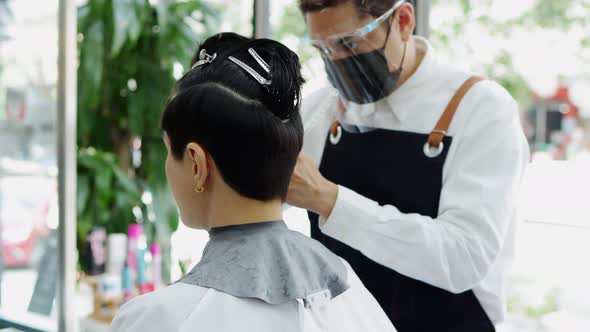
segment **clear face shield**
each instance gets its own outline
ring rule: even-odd
[[[319,50],[322,56],[329,81],[338,91],[344,104],[350,102],[361,105],[371,104],[388,96],[397,88],[402,68],[403,57],[399,66],[394,71],[390,71],[385,52],[387,42],[392,24],[387,24],[386,30],[377,28],[388,20],[391,16],[405,1],[400,0],[390,9],[382,15],[362,27],[350,32],[335,34],[322,39],[315,39],[307,38],[312,45]]]

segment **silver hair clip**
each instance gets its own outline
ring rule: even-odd
[[[232,56],[228,57],[228,59],[240,67],[253,77],[255,80],[268,89],[268,86],[271,85],[272,81],[271,69],[267,62],[252,48],[248,48],[248,52],[264,70],[268,74],[271,76],[271,79],[266,79],[255,70],[243,62],[236,58]],[[281,119],[277,116],[283,123],[288,123],[290,120],[288,116],[286,119]]]
[[[267,79],[262,76],[252,68],[243,62],[236,58],[231,55],[228,59],[236,64],[248,73],[257,81],[262,85],[266,86],[272,84],[272,79]],[[249,52],[251,55],[264,70],[270,75],[270,66],[256,53],[254,49],[249,48]]]
[[[269,74],[270,74],[270,67],[262,58],[253,48],[249,48],[248,51],[251,55],[265,71]]]
[[[191,68],[191,70],[206,64],[212,63],[215,59],[217,57],[217,53],[212,53],[214,54],[210,55],[206,53],[206,49],[204,49],[200,51],[199,56],[199,61],[196,62]]]

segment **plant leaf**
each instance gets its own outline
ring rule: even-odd
[[[127,101],[127,107],[128,115],[129,127],[134,134],[139,135],[144,132],[144,115],[147,113],[149,116],[150,112],[146,112],[144,105],[145,100],[144,93],[145,88],[141,85],[135,92],[131,92],[128,96]]]
[[[133,180],[123,173],[123,171],[119,167],[113,168],[113,172],[117,185],[120,185],[128,194],[132,195],[133,199],[140,199],[141,195],[138,187],[133,181]]]
[[[470,14],[471,10],[471,1],[469,0],[460,0],[460,2],[464,15],[467,16]]]
[[[98,107],[100,86],[103,74],[104,40],[104,27],[102,21],[94,21],[84,35],[85,41],[81,48],[80,60],[81,64],[79,72],[79,76],[78,85],[81,89],[81,94],[79,98],[83,101],[85,101],[84,106],[91,110]]]
[[[78,215],[82,215],[86,208],[88,200],[90,193],[90,180],[87,174],[85,174],[78,172],[77,181],[77,207]]]
[[[111,199],[113,194],[112,187],[113,171],[108,167],[103,167],[96,169],[95,178],[95,188],[96,194],[103,205],[108,205]]]
[[[110,55],[113,58],[119,54],[130,34],[129,31],[136,29],[139,24],[136,14],[135,5],[132,0],[117,0],[113,2],[112,10],[113,20],[113,30],[114,32]]]
[[[158,2],[156,8],[158,23],[158,25],[162,34],[166,34],[169,16],[169,1],[165,0],[158,0]]]

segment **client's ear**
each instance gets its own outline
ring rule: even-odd
[[[207,154],[205,150],[197,143],[192,142],[187,145],[186,149],[188,156],[188,160],[191,164],[192,172],[193,177],[195,181],[194,185],[196,189],[204,188],[206,182],[210,172],[209,167],[207,160]]]

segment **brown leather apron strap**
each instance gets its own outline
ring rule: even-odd
[[[428,138],[428,144],[432,147],[437,148],[441,143],[448,132],[451,122],[458,107],[465,95],[474,84],[485,79],[477,76],[473,76],[466,80],[458,90],[449,103],[444,111],[435,127],[431,132]]]

